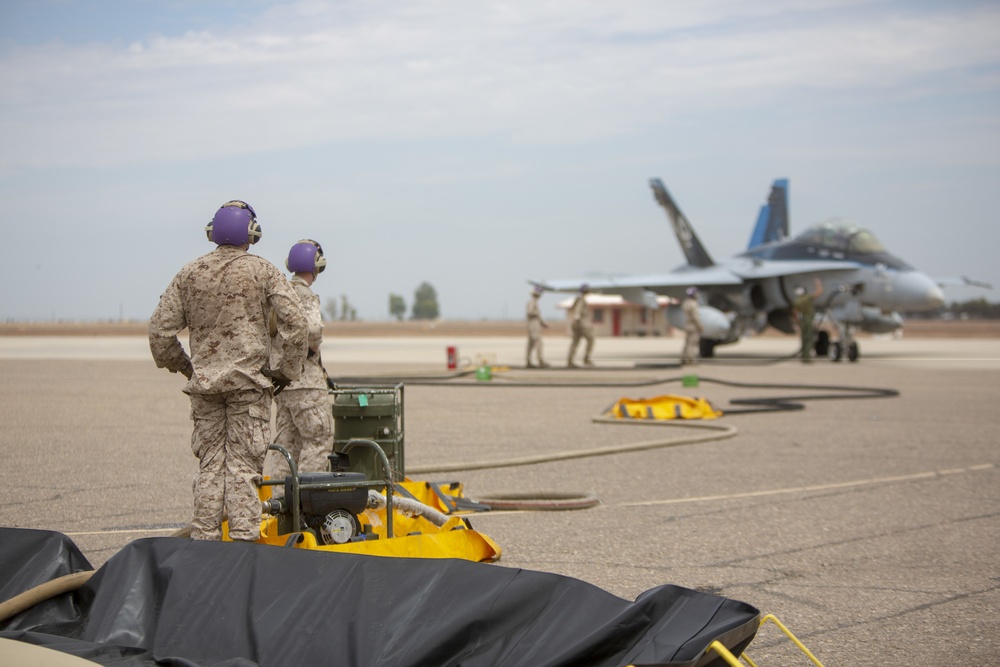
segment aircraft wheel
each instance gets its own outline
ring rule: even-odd
[[[849,345],[847,355],[850,362],[856,362],[859,357],[859,348],[856,342],[853,342]]]
[[[815,343],[815,352],[817,356],[826,356],[829,352],[830,341],[829,336],[829,332],[825,331],[819,331]]]
[[[840,341],[834,341],[830,346],[829,353],[829,357],[831,361],[835,362],[839,362],[842,357],[842,345]]]
[[[714,357],[715,340],[704,338],[699,338],[699,353],[701,358],[710,358]]]

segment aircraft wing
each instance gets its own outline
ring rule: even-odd
[[[544,289],[559,292],[576,292],[583,283],[587,283],[592,291],[614,294],[626,290],[639,288],[663,294],[676,293],[686,287],[693,286],[706,290],[738,286],[753,280],[822,272],[847,272],[862,268],[858,263],[832,260],[794,260],[764,261],[743,258],[724,265],[715,265],[708,267],[695,267],[688,265],[669,273],[641,275],[607,276],[587,279],[533,280],[528,282]]]
[[[640,288],[656,292],[664,293],[680,290],[689,286],[710,287],[739,286],[744,282],[739,276],[723,267],[717,265],[703,268],[686,266],[673,272],[647,275],[610,276],[582,279],[542,280],[529,282],[544,289],[559,292],[573,292],[578,290],[583,283],[587,284],[593,292],[617,293],[621,290]]]
[[[842,260],[757,260],[749,258],[739,258],[726,266],[733,274],[740,277],[743,281],[799,275],[820,272],[847,272],[865,268],[860,264],[855,262]]]
[[[962,276],[963,277],[950,277],[934,279],[937,284],[942,287],[969,286],[980,287],[986,289],[992,289],[992,284]]]

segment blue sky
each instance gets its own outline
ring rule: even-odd
[[[167,283],[184,263],[212,249],[201,230],[222,202],[239,197],[255,206],[265,235],[254,251],[281,266],[290,244],[306,236],[322,242],[330,265],[314,286],[324,300],[346,294],[363,319],[388,319],[388,295],[394,291],[411,303],[414,289],[425,280],[436,287],[443,316],[451,318],[521,318],[531,278],[569,278],[601,272],[646,273],[670,270],[683,258],[646,182],[661,177],[717,260],[741,251],[774,178],[789,178],[792,232],[830,217],[846,217],[872,230],[890,250],[934,277],[965,275],[1000,286],[1000,215],[1000,5],[994,2],[799,1],[469,2],[446,0],[403,2],[267,2],[4,0],[0,5],[0,201],[4,202],[0,268],[0,320],[147,319]],[[951,300],[998,294],[962,287],[946,291]],[[542,299],[551,316],[556,296]]]

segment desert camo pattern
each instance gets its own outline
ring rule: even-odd
[[[684,328],[685,332],[685,341],[682,353],[682,363],[690,364],[695,362],[698,355],[699,347],[699,340],[703,330],[699,312],[699,302],[691,295],[685,297],[682,303],[682,310],[685,320]]]
[[[257,490],[270,437],[271,394],[265,391],[253,389],[215,394],[191,394],[191,417],[193,421],[192,449],[200,463],[194,486],[194,509],[191,535],[193,539],[220,540],[223,509],[228,515],[229,537],[234,540],[253,541],[260,537],[261,508]]]
[[[150,351],[158,367],[191,376],[183,390],[191,396],[192,450],[201,462],[194,486],[193,539],[220,539],[223,510],[229,514],[229,534],[233,540],[254,540],[259,537],[261,513],[256,486],[261,477],[266,450],[270,442],[271,382],[261,371],[266,365],[291,379],[300,378],[307,351],[306,320],[294,291],[279,270],[262,258],[247,253],[245,247],[223,246],[185,265],[168,286],[149,322]],[[271,308],[276,314],[277,332],[272,341],[268,333],[268,319]],[[190,357],[177,336],[188,328]]]
[[[300,472],[321,472],[329,469],[328,454],[332,451],[333,439],[332,405],[329,398],[326,372],[323,367],[320,352],[323,335],[323,327],[319,297],[302,278],[294,277],[290,282],[299,300],[307,321],[309,354],[301,377],[275,398],[276,410],[276,433],[274,441],[288,450]],[[268,452],[264,472],[273,479],[282,479],[289,474],[289,468],[283,456],[276,452]],[[282,486],[273,486],[272,493],[276,496],[284,495]]]
[[[581,340],[585,340],[584,363],[590,363],[594,342],[594,333],[590,311],[586,303],[586,295],[580,294],[575,299],[570,310],[572,319],[571,326],[571,333],[572,337],[568,355],[568,364],[573,366],[575,355]]]
[[[177,373],[192,369],[195,373],[183,390],[189,394],[211,394],[249,388],[269,389],[272,383],[260,371],[270,361],[270,368],[293,380],[301,376],[306,353],[306,321],[294,291],[279,270],[263,258],[250,254],[243,247],[219,246],[216,250],[188,263],[175,277],[161,297],[149,323],[149,338],[152,355],[158,367]],[[278,328],[273,349],[266,324],[270,308],[276,312]],[[190,357],[185,351],[178,337],[185,328],[189,329]]]
[[[319,472],[329,470],[329,455],[333,448],[333,426],[332,405],[328,391],[312,389],[292,392],[286,389],[274,400],[277,406],[275,423],[276,431],[274,441],[287,449],[300,472]],[[264,473],[272,479],[284,479],[289,473],[289,468],[283,456],[271,450],[267,455]],[[272,486],[272,494],[277,497],[283,496],[283,486]]]
[[[528,342],[526,356],[528,365],[532,365],[535,355],[540,366],[544,364],[543,352],[542,329],[544,325],[538,298],[533,296],[527,303],[526,309],[526,313],[528,332]]]

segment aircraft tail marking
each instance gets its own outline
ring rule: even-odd
[[[700,241],[686,218],[668,192],[660,179],[651,179],[650,184],[657,202],[666,210],[680,245],[689,265],[704,268],[714,266],[714,262]]]
[[[767,243],[783,240],[789,236],[788,209],[788,179],[776,179],[773,184],[767,203],[761,207],[759,215],[748,245],[748,249]]]

